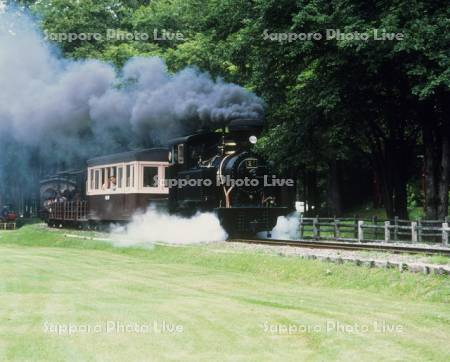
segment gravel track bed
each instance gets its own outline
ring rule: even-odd
[[[450,258],[443,256],[435,256],[404,254],[396,254],[387,252],[369,251],[357,251],[326,249],[316,249],[303,247],[272,245],[252,244],[248,244],[237,242],[225,242],[227,243],[209,244],[212,249],[218,251],[253,252],[274,255],[312,259],[318,259],[328,261],[339,260],[343,262],[356,262],[357,265],[366,265],[383,267],[398,267],[419,272],[428,270],[428,267],[434,270],[441,270],[442,274],[447,274],[450,270]],[[408,265],[405,268],[404,264]]]

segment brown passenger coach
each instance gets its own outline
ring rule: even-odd
[[[144,211],[151,206],[166,209],[169,191],[164,182],[169,153],[167,149],[161,148],[151,148],[132,151],[94,158],[87,161],[86,189],[85,198],[69,199],[63,195],[56,197],[54,201],[49,200],[47,207],[48,213],[48,224],[54,226],[77,225],[84,222],[88,223],[107,222],[126,222],[138,211]]]

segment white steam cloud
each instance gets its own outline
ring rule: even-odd
[[[299,238],[300,216],[298,212],[294,212],[287,216],[280,216],[278,217],[276,226],[272,229],[271,234],[271,239],[290,240],[295,240]],[[267,232],[261,232],[257,235],[262,238],[267,238]]]
[[[142,247],[147,248],[151,247],[158,242],[173,244],[189,244],[207,242],[217,242],[226,240],[227,234],[221,226],[219,220],[215,214],[211,213],[199,213],[190,218],[186,218],[168,214],[151,208],[149,208],[145,214],[139,214],[134,216],[131,222],[125,226],[114,226],[111,231],[113,244],[118,247]]]

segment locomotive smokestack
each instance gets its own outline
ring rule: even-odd
[[[260,134],[263,128],[264,124],[264,122],[262,118],[242,118],[238,119],[235,119],[230,122],[228,126],[230,132],[248,132],[252,133],[252,132],[258,135]]]
[[[262,119],[254,119],[245,118],[241,119],[236,119],[230,122],[228,126],[229,134],[228,138],[232,140],[236,143],[239,148],[245,148],[257,142],[258,137],[262,131],[264,123]]]

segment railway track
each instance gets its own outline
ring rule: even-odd
[[[355,251],[378,251],[396,253],[418,254],[433,255],[439,255],[450,256],[450,249],[437,248],[402,245],[395,245],[368,243],[356,243],[333,241],[301,240],[289,240],[240,238],[238,239],[231,239],[230,242],[237,242],[255,244],[303,247],[307,248],[320,249],[350,250]]]

